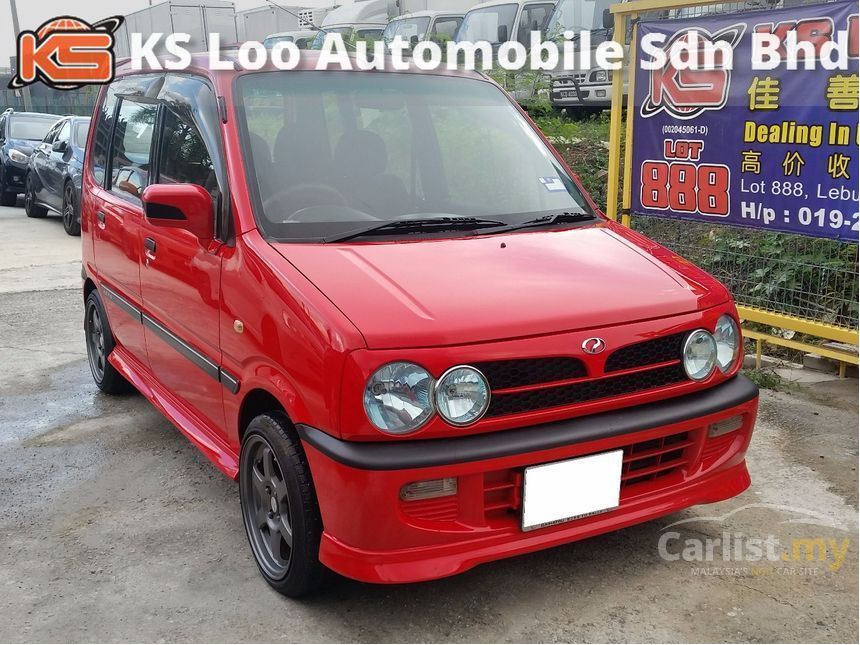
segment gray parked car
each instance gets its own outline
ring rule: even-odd
[[[90,121],[89,117],[72,116],[63,118],[54,125],[34,151],[30,159],[26,177],[24,206],[28,217],[44,217],[51,211],[62,215],[64,230],[70,235],[80,235],[80,201],[82,168]]]
[[[20,193],[24,192],[25,175],[29,160],[34,148],[45,136],[54,123],[62,117],[56,115],[37,113],[17,112],[10,108],[0,115],[0,206],[14,206]]]

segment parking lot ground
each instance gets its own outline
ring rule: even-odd
[[[788,393],[762,392],[760,418],[748,458],[753,486],[739,497],[570,545],[482,566],[455,578],[419,585],[388,587],[337,580],[326,593],[303,601],[290,601],[269,590],[255,569],[242,527],[236,485],[225,478],[140,396],[106,397],[94,388],[85,358],[79,272],[79,238],[67,238],[58,219],[27,220],[21,208],[0,208],[0,567],[0,641],[505,641],[739,641],[856,642],[858,638],[858,417],[856,380],[831,381]],[[775,546],[776,561],[755,557],[754,540]],[[733,546],[724,560],[726,537]]]

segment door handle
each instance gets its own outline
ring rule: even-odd
[[[97,216],[98,224],[99,228],[103,229],[105,228],[106,216],[104,212],[103,211],[99,211],[97,212]]]
[[[155,260],[156,243],[154,239],[150,237],[146,237],[144,241],[144,246],[145,266],[149,266],[151,261]]]

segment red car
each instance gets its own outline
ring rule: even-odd
[[[318,585],[328,571],[377,584],[422,581],[454,575],[481,563],[570,542],[741,493],[751,483],[744,459],[757,412],[758,390],[740,371],[742,343],[734,304],[724,285],[670,251],[603,216],[564,162],[506,93],[479,73],[317,70],[313,52],[297,70],[209,71],[203,58],[184,72],[134,72],[122,67],[100,96],[88,144],[82,205],[86,343],[95,383],[108,394],[137,389],[227,475],[237,480],[246,532],[261,574],[280,593],[299,596]]]

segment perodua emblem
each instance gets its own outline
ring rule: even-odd
[[[583,341],[581,346],[583,351],[588,354],[598,354],[604,351],[606,344],[602,338],[592,337]]]

